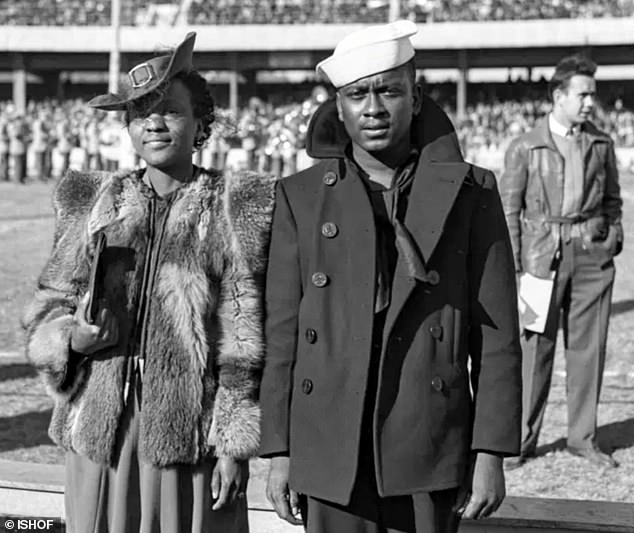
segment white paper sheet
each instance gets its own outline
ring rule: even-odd
[[[518,292],[518,306],[520,317],[520,322],[524,329],[539,333],[544,332],[551,300],[554,283],[554,271],[552,275],[549,279],[538,278],[528,273],[524,273],[520,276]]]

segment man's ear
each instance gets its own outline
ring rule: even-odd
[[[340,100],[340,94],[338,91],[336,94],[336,105],[338,118],[340,122],[344,122],[342,108]]]
[[[421,83],[415,83],[413,89],[413,114],[415,115],[419,114],[422,108],[423,96],[423,89]]]

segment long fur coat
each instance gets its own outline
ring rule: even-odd
[[[140,416],[139,449],[145,461],[158,467],[178,463],[195,464],[210,454],[247,458],[257,453],[259,442],[259,409],[257,397],[263,359],[262,288],[274,191],[272,180],[249,173],[222,174],[201,170],[197,178],[173,194],[160,244],[154,246],[157,256],[146,318],[147,345]],[[36,293],[24,316],[27,357],[43,374],[55,404],[49,432],[54,442],[102,464],[114,464],[118,426],[125,406],[124,392],[127,361],[136,349],[136,317],[141,295],[148,238],[149,208],[152,191],[143,183],[141,170],[125,173],[69,173],[61,180],[54,194],[56,221],[53,251],[40,277]],[[69,349],[75,311],[87,288],[97,231],[104,230],[109,244],[104,253],[104,295],[119,324],[119,343],[79,361]]]

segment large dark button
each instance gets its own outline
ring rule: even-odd
[[[329,171],[324,174],[323,181],[326,185],[331,186],[332,186],[336,183],[338,178],[337,177],[336,173],[332,171]]]
[[[432,379],[431,383],[432,387],[437,391],[440,392],[443,390],[444,386],[444,382],[442,378],[438,376],[436,376]]]
[[[440,276],[438,272],[434,270],[432,270],[426,273],[426,282],[432,285],[437,285],[440,281]]]
[[[302,392],[307,395],[311,393],[313,389],[313,382],[309,379],[304,379],[302,382]]]
[[[443,330],[442,326],[438,325],[432,325],[429,329],[431,336],[435,339],[441,339]]]
[[[323,288],[328,282],[328,277],[325,273],[321,272],[316,272],[312,275],[311,279],[312,283],[317,287]]]
[[[305,337],[306,341],[310,344],[314,344],[316,342],[317,338],[317,332],[313,329],[312,328],[308,328],[305,332]]]
[[[322,226],[321,230],[324,237],[331,238],[335,237],[338,233],[338,228],[336,224],[332,222],[325,222]]]

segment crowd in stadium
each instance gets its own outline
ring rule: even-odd
[[[148,9],[159,4],[172,3],[178,8],[188,6],[186,18],[190,24],[246,24],[271,23],[275,24],[304,23],[378,23],[388,20],[390,0],[215,0],[192,0],[188,3],[177,0],[121,0],[121,23],[125,25],[144,24],[155,19],[145,16]],[[554,0],[550,2],[526,2],[522,0],[400,0],[400,16],[419,22],[469,21],[595,17],[621,17],[634,15],[634,0]],[[0,0],[0,25],[106,25],[110,23],[111,13],[111,0]]]
[[[120,117],[93,110],[80,100],[70,100],[60,103],[52,101],[30,102],[25,116],[18,116],[11,102],[0,103],[0,179],[23,181],[27,174],[26,156],[30,153],[28,167],[32,176],[60,176],[69,165],[78,168],[127,168],[137,165],[138,161]],[[217,167],[246,167],[285,175],[312,164],[303,151],[308,122],[317,105],[325,98],[325,91],[316,90],[311,97],[301,102],[275,106],[253,97],[235,118],[226,110],[219,109],[212,137],[197,156],[200,165]],[[466,159],[499,168],[505,148],[514,137],[534,126],[536,120],[547,113],[551,107],[547,100],[528,100],[480,103],[468,107],[465,118],[458,120],[453,109],[445,107],[453,119]],[[634,112],[626,110],[618,98],[612,107],[598,109],[595,120],[598,126],[611,134],[617,147],[634,147]],[[24,162],[11,165],[11,169],[22,168],[21,175],[9,175],[6,162],[10,160]]]

